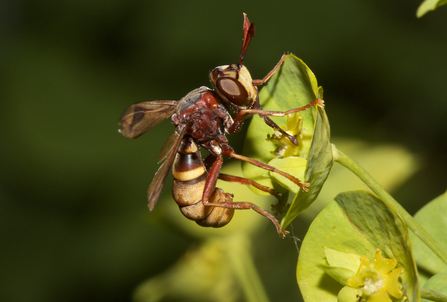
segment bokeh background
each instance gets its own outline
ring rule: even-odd
[[[277,62],[284,52],[294,53],[308,64],[325,90],[325,100],[334,142],[373,173],[411,213],[445,191],[447,140],[447,59],[446,7],[442,7],[418,20],[415,15],[419,0],[336,1],[81,1],[6,0],[0,2],[0,124],[1,145],[0,172],[0,301],[128,301],[139,284],[165,271],[194,246],[200,245],[204,237],[195,232],[199,227],[183,218],[170,198],[170,177],[156,210],[150,214],[146,207],[146,190],[157,168],[157,153],[173,129],[168,120],[137,140],[127,140],[117,133],[119,116],[130,103],[159,99],[178,99],[194,88],[208,84],[208,71],[216,66],[237,62],[241,44],[243,12],[256,24],[256,33],[247,53],[245,62],[254,78],[262,78]],[[251,256],[271,301],[297,301],[300,297],[294,274],[298,254],[297,247],[318,207],[292,224],[296,239],[279,240],[273,227],[263,219],[249,232]],[[321,204],[327,203],[351,181],[347,174],[334,170],[329,180],[331,189],[322,195]],[[234,287],[235,295],[221,296],[222,301],[244,301],[244,296]],[[249,213],[230,230],[236,232],[257,215]],[[244,138],[242,133],[231,138],[232,145],[240,152]],[[229,191],[243,198],[248,190],[231,184]],[[205,235],[221,234],[223,229]]]

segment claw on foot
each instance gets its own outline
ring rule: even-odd
[[[285,238],[286,235],[289,234],[289,231],[285,230],[282,230],[282,229],[278,231],[279,235],[281,238]]]
[[[317,105],[322,108],[324,108],[325,107],[324,100],[320,99],[318,99]]]
[[[299,186],[304,192],[308,192],[308,188],[310,185],[310,183],[301,183],[301,185]]]

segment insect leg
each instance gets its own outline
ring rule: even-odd
[[[258,86],[265,84],[273,75],[279,68],[282,64],[287,56],[286,54],[283,54],[280,60],[275,66],[263,79],[257,80],[252,80],[253,85]]]
[[[215,159],[210,169],[206,180],[203,194],[202,198],[202,202],[205,204],[210,198],[214,191],[216,187],[217,180],[223,163],[223,158],[220,154],[218,157],[213,156]]]
[[[204,205],[209,206],[226,208],[233,209],[237,209],[241,210],[246,209],[251,209],[264,216],[270,220],[275,226],[279,235],[283,237],[289,233],[288,231],[284,230],[282,230],[280,224],[276,218],[270,213],[257,206],[250,202],[209,202],[207,199],[205,202],[204,200]]]
[[[266,186],[260,184],[250,179],[226,174],[220,173],[218,177],[218,179],[233,183],[236,183],[249,186],[251,185],[252,186],[275,197],[281,202],[281,198],[278,192]]]
[[[298,141],[295,137],[289,134],[279,127],[274,121],[269,118],[269,116],[273,116],[282,117],[294,113],[305,110],[315,105],[322,107],[324,106],[323,100],[317,99],[304,106],[296,108],[291,109],[286,111],[274,111],[266,110],[262,109],[261,104],[260,106],[258,99],[254,104],[253,109],[243,109],[238,112],[238,116],[235,118],[235,124],[241,115],[241,119],[245,114],[257,114],[264,119],[265,123],[270,127],[278,131],[283,135],[287,137],[293,144],[298,145]]]
[[[229,209],[252,209],[258,213],[266,217],[273,222],[276,228],[279,235],[283,238],[289,231],[282,230],[280,225],[277,219],[270,213],[257,206],[250,202],[235,202],[229,201],[211,202],[209,201],[212,195],[216,188],[216,184],[217,180],[221,174],[219,172],[222,166],[223,161],[223,157],[221,155],[217,156],[210,170],[207,178],[203,195],[202,202],[205,206],[217,207]],[[227,178],[224,175],[223,178]],[[244,178],[238,178],[241,180]]]
[[[310,185],[309,183],[303,183],[297,178],[289,174],[274,167],[256,160],[236,153],[234,151],[231,147],[225,144],[223,145],[222,146],[222,150],[224,155],[244,161],[261,168],[281,175],[285,177],[291,181],[299,186],[302,190],[306,192],[308,191],[307,187],[311,186]]]
[[[284,116],[302,111],[307,109],[315,105],[317,105],[321,107],[324,107],[324,101],[320,99],[315,99],[315,100],[302,107],[295,108],[285,111],[272,111],[254,107],[253,109],[243,109],[239,112],[243,112],[240,114],[247,114],[249,113],[254,114],[258,114],[263,117],[268,116],[284,117]]]

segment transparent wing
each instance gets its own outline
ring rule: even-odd
[[[186,124],[183,128],[179,129],[175,132],[169,137],[167,142],[173,142],[168,151],[167,143],[162,147],[166,155],[161,158],[165,159],[161,166],[157,171],[148,189],[148,208],[152,211],[155,206],[157,202],[164,184],[166,180],[168,174],[172,166],[177,151],[185,133],[186,128]]]
[[[158,163],[160,163],[164,161],[168,155],[171,150],[173,145],[176,143],[179,138],[179,136],[177,132],[173,132],[175,133],[172,133],[163,145],[159,153]]]
[[[178,101],[166,100],[160,100],[156,101],[142,102],[131,105],[127,108],[122,115],[119,122],[123,129],[118,131],[121,133],[127,138],[136,138],[138,137],[172,115],[175,111]]]

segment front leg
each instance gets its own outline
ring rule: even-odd
[[[242,109],[238,111],[238,113],[234,119],[232,124],[228,127],[226,128],[226,132],[230,134],[234,134],[239,132],[241,129],[243,125],[244,120],[252,116],[252,113],[249,113],[245,112],[245,109]]]
[[[278,131],[283,135],[287,137],[293,144],[298,145],[298,142],[296,138],[286,132],[281,128],[272,120],[268,117],[271,116],[282,117],[302,111],[307,109],[315,105],[324,108],[324,101],[320,99],[315,99],[315,100],[302,107],[295,108],[285,111],[278,111],[264,110],[259,103],[259,99],[255,102],[252,109],[243,109],[239,111],[238,115],[253,114],[257,114],[264,119],[265,123],[270,127]]]
[[[273,75],[280,67],[284,61],[287,56],[286,54],[283,54],[280,60],[275,66],[263,79],[259,80],[252,80],[253,85],[258,86],[265,84]]]

